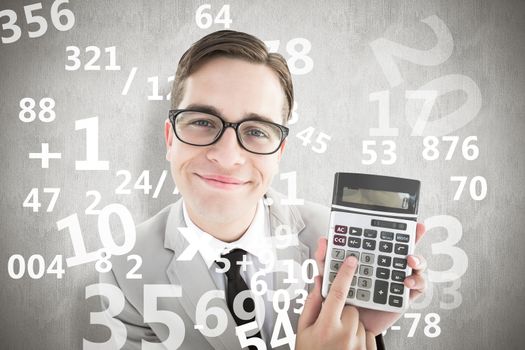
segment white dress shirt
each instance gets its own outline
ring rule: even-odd
[[[246,232],[237,240],[233,242],[224,242],[216,238],[205,232],[195,225],[189,217],[185,203],[183,201],[183,211],[184,219],[191,234],[195,234],[199,242],[208,242],[208,249],[199,249],[199,252],[209,268],[210,274],[216,285],[218,290],[225,290],[227,278],[225,273],[217,272],[221,270],[215,262],[224,254],[234,249],[239,248],[246,251],[246,263],[240,266],[240,273],[249,288],[251,288],[251,280],[255,273],[263,269],[266,265],[263,263],[265,258],[262,253],[265,247],[269,244],[271,235],[270,230],[269,211],[262,199],[258,203],[254,218]],[[267,298],[268,292],[263,295],[255,298],[256,321],[258,323],[262,338],[266,342],[268,350],[271,348],[270,341],[274,324],[273,308],[272,301]],[[269,290],[273,289],[273,273],[266,273],[256,279],[259,280],[265,280]]]

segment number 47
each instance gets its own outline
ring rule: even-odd
[[[39,201],[39,188],[32,188],[28,195],[23,203],[23,207],[28,207],[33,209],[33,212],[37,212],[42,205]],[[52,193],[52,196],[47,207],[46,212],[52,212],[60,192],[60,188],[43,188],[43,193]]]

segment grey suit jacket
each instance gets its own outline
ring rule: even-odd
[[[235,322],[223,298],[214,298],[207,304],[207,309],[214,306],[222,308],[226,313],[228,322],[226,330],[218,337],[207,337],[194,327],[198,323],[196,319],[196,307],[200,297],[208,291],[218,289],[209,273],[208,267],[198,252],[191,261],[180,261],[176,259],[189,244],[177,228],[186,226],[183,218],[182,199],[175,203],[165,208],[153,217],[137,226],[137,240],[134,248],[127,256],[112,257],[113,270],[100,276],[100,282],[113,284],[121,290],[125,297],[124,310],[113,318],[126,325],[127,337],[124,349],[141,349],[141,340],[152,341],[164,341],[169,334],[168,328],[161,323],[144,323],[144,284],[162,284],[181,285],[182,297],[157,298],[157,310],[166,310],[177,314],[184,322],[185,334],[180,349],[194,349],[198,350],[217,349],[229,350],[242,349],[235,333]],[[327,233],[329,222],[329,208],[307,202],[300,206],[281,205],[282,194],[270,189],[266,195],[273,200],[269,210],[270,214],[271,235],[275,234],[276,228],[280,225],[289,225],[292,234],[297,234],[299,243],[277,251],[277,260],[292,259],[300,264],[308,258],[312,258],[316,248],[318,237]],[[133,253],[142,256],[143,263],[139,271],[142,275],[142,279],[127,279],[126,275],[134,264],[126,258]],[[283,283],[284,274],[274,273],[274,283],[273,290],[288,288],[288,284]],[[291,306],[288,313],[294,332],[296,332],[298,317]],[[289,348],[283,345],[282,349]]]

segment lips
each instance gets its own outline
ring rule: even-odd
[[[247,183],[247,181],[233,177],[215,174],[195,174],[202,180],[209,185],[218,188],[227,189],[231,189],[238,188]]]

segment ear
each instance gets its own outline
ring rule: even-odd
[[[287,141],[287,139],[284,139],[278,151],[278,160],[280,161],[284,152]]]
[[[170,161],[170,153],[173,140],[173,131],[172,126],[168,118],[165,121],[165,135],[166,155],[166,160]]]

